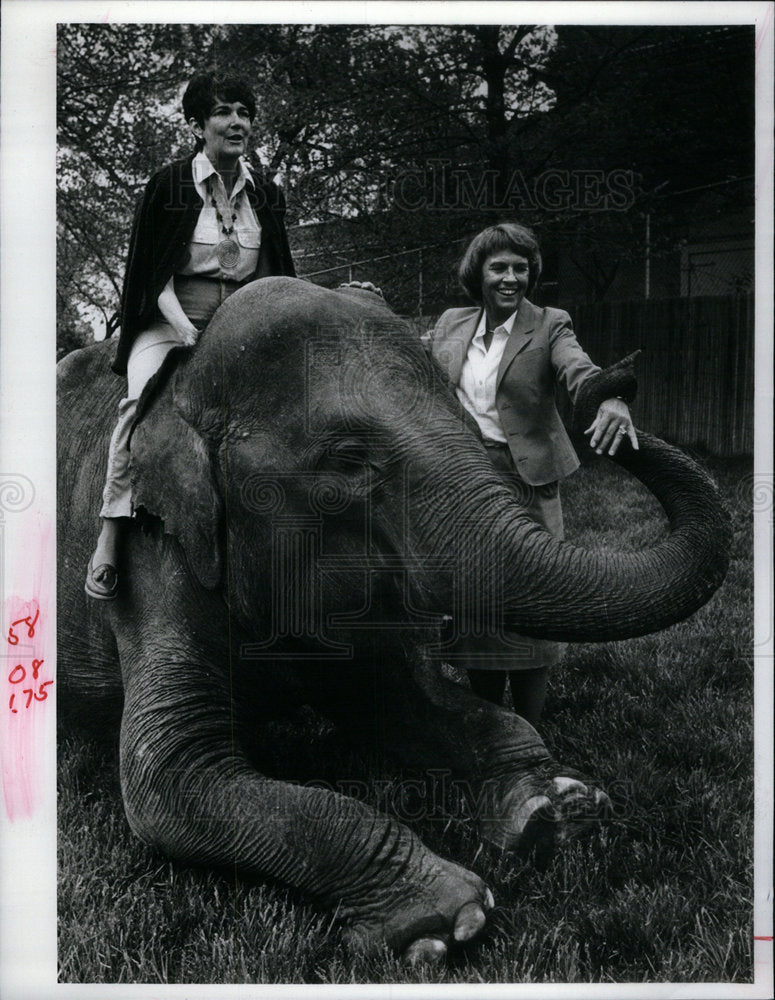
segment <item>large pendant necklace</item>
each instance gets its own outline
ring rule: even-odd
[[[216,247],[216,251],[219,263],[224,269],[234,269],[240,261],[240,245],[230,238],[220,242]]]
[[[219,205],[217,200],[218,196],[217,189],[212,183],[212,176],[208,180],[208,189],[218,222],[225,238],[216,247],[216,253],[220,266],[226,270],[233,270],[239,263],[241,252],[239,244],[232,237],[237,216],[237,211],[242,191],[237,196],[233,208]],[[228,225],[225,221],[228,216],[232,224]]]

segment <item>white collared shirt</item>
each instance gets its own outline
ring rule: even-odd
[[[239,171],[230,196],[227,196],[223,181],[204,151],[199,151],[191,162],[194,184],[203,204],[189,247],[190,259],[179,273],[190,276],[221,278],[240,282],[253,274],[257,266],[261,234],[260,226],[246,194],[237,198],[247,185],[254,188],[254,181],[243,158],[239,160]],[[208,193],[208,180],[211,176],[220,191],[219,201],[223,204],[237,205],[232,239],[240,245],[240,259],[234,268],[224,268],[218,260],[216,246],[227,237],[222,233],[212,201]]]
[[[456,389],[458,397],[465,408],[475,419],[484,437],[502,443],[506,442],[495,403],[497,374],[504,351],[518,313],[518,309],[502,324],[495,328],[489,351],[485,350],[486,315],[483,309],[474,337],[470,344],[461,371],[460,382]]]

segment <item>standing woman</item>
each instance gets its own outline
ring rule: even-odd
[[[503,223],[480,232],[467,248],[459,268],[459,281],[476,306],[446,310],[427,339],[433,356],[445,368],[461,402],[478,425],[493,466],[514,491],[534,521],[561,540],[564,534],[558,483],[580,465],[556,408],[555,389],[562,385],[574,404],[583,383],[600,370],[578,344],[567,312],[534,306],[527,297],[536,287],[543,263],[535,234],[518,223]],[[549,669],[559,661],[561,646],[554,642],[504,633],[499,636],[458,638],[454,658],[466,661],[472,689],[482,697],[501,705],[508,676],[515,711],[535,726],[543,710]],[[635,448],[639,447],[626,401],[619,398],[604,400],[587,432],[592,449],[613,455],[626,436]]]
[[[257,105],[249,86],[241,79],[208,71],[194,75],[183,96],[183,113],[196,139],[196,152],[163,168],[151,177],[137,210],[132,229],[121,302],[121,332],[112,370],[128,378],[127,396],[119,402],[118,422],[111,438],[98,541],[88,567],[85,589],[90,596],[103,600],[115,599],[118,586],[118,560],[121,529],[132,513],[128,445],[139,396],[172,347],[194,344],[220,304],[243,284],[268,275],[295,275],[284,223],[285,202],[280,188],[256,174],[244,157]]]

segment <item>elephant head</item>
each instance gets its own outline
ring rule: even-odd
[[[493,471],[485,451],[441,374],[410,330],[372,292],[334,292],[286,278],[271,278],[242,289],[223,305],[197,348],[165,367],[143,396],[133,447],[135,503],[163,520],[166,533],[177,536],[202,587],[227,587],[231,609],[261,637],[271,632],[271,602],[288,601],[287,615],[297,619],[296,638],[307,639],[337,612],[345,630],[369,614],[375,622],[399,604],[403,622],[421,631],[451,612],[460,624],[469,616],[497,614],[504,625],[529,635],[572,641],[617,640],[664,628],[698,609],[720,584],[726,569],[730,529],[716,490],[704,473],[679,451],[642,433],[639,447],[616,460],[653,490],[670,519],[670,536],[647,551],[631,553],[589,552],[555,540],[532,523]],[[604,373],[586,392],[589,407],[611,392],[610,380],[629,378],[627,369]]]

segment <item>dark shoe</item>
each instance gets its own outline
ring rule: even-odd
[[[93,565],[93,555],[89,562],[85,584],[85,590],[88,595],[98,600],[110,601],[115,599],[117,595],[118,582],[117,569],[109,563],[102,564],[95,569]]]

